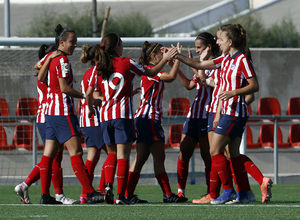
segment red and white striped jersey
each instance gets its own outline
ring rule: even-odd
[[[162,118],[162,102],[164,87],[164,82],[160,80],[161,74],[162,76],[163,71],[162,71],[153,77],[146,76],[142,76],[141,83],[141,97],[139,107],[135,113],[135,117],[147,118],[150,119],[161,120]],[[144,68],[152,68],[155,66],[151,65],[148,65],[148,66]]]
[[[48,79],[47,77],[48,85],[47,104],[47,108],[46,115],[75,115],[74,102],[73,98],[64,93],[61,92],[59,82],[59,78],[67,78],[69,86],[73,86],[74,79],[73,74],[70,63],[68,59],[65,55],[61,55],[56,57],[51,61],[48,72]],[[52,52],[48,53],[51,54]]]
[[[132,94],[132,81],[135,75],[141,76],[145,71],[143,67],[139,65],[134,61],[130,58],[126,57],[117,57],[113,59],[113,72],[110,76],[109,79],[103,80],[101,76],[98,76],[97,79],[98,85],[104,97],[100,111],[100,121],[106,121],[121,118],[133,119]]]
[[[248,78],[256,76],[253,66],[251,62],[247,57],[247,56],[240,51],[239,51],[231,57],[230,57],[228,53],[225,57],[220,57],[215,59],[214,62],[217,66],[221,64],[221,87],[222,91],[230,91],[235,90],[241,88],[245,85],[244,81]],[[232,115],[238,117],[245,117],[249,115],[247,105],[245,102],[245,96],[235,96],[222,102],[222,114]]]
[[[221,71],[218,69],[214,69],[213,71],[212,69],[212,73],[211,77],[213,78],[214,82],[214,86],[213,90],[212,97],[210,105],[209,112],[216,113],[217,111],[218,104],[219,102],[219,98],[218,98],[220,90],[221,84]]]
[[[192,104],[191,105],[189,112],[187,115],[187,118],[197,118],[206,119],[208,116],[208,112],[211,100],[212,93],[213,89],[212,87],[208,87],[202,86],[198,83],[196,74],[195,74],[192,80],[196,83],[197,94]],[[205,73],[206,76],[210,76],[211,72],[210,70],[206,70]]]
[[[39,123],[45,123],[45,113],[47,105],[47,84],[38,80],[37,81],[38,100],[38,106],[36,122]]]
[[[95,114],[93,118],[93,120],[90,120],[88,116],[89,110],[86,100],[87,99],[81,99],[79,100],[81,108],[80,109],[80,127],[86,127],[99,126],[100,124],[99,116],[98,118],[97,115],[99,113],[99,109],[98,108],[94,108],[95,110]],[[97,73],[96,66],[92,66],[86,71],[82,79],[81,84],[81,93],[86,94],[86,92],[89,86],[96,88],[96,81]]]

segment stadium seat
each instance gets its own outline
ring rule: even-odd
[[[7,102],[5,98],[0,98],[0,116],[9,116],[9,110]]]
[[[253,143],[253,138],[252,131],[249,125],[246,125],[246,129],[247,145],[247,149],[256,149],[261,148],[261,143],[259,142]]]
[[[17,149],[21,149],[32,150],[33,142],[33,126],[31,125],[22,125],[18,124],[20,125],[16,125],[13,139]],[[38,145],[37,149],[40,150],[44,150],[43,145]],[[38,139],[36,139],[36,143],[38,143]]]
[[[35,98],[29,97],[22,97],[24,98],[20,98],[17,103],[16,115],[19,116],[32,116],[37,115],[38,103],[38,102]]]
[[[190,106],[190,103],[188,99],[184,97],[178,97],[174,98],[171,98],[171,99],[169,104],[168,115],[184,115],[186,116],[188,114]]]
[[[272,124],[263,124],[262,126],[261,124],[259,135],[259,142],[260,142],[262,147],[274,147],[274,125]],[[289,142],[283,143],[282,136],[282,132],[279,126],[278,127],[278,148],[290,148],[291,146],[291,144]]]
[[[253,115],[252,114],[252,110],[251,105],[248,105],[248,108],[249,116]],[[261,120],[256,119],[252,119],[249,117],[248,121],[251,122],[256,122]]]
[[[300,97],[294,97],[290,98],[288,102],[287,115],[300,115]]]
[[[277,98],[273,97],[263,97],[265,98],[260,98],[258,101],[258,105],[257,114],[260,115],[281,115],[281,107],[279,102]],[[269,121],[271,120],[263,119],[263,121]],[[285,120],[281,120],[279,121],[283,121]]]
[[[292,147],[300,147],[300,124],[292,124],[289,129],[289,141]]]
[[[172,124],[169,128],[169,146],[172,148],[178,148],[180,147],[181,137],[181,133],[183,128],[183,124]]]
[[[6,132],[4,128],[5,127],[0,126],[0,151],[5,151],[14,150],[16,148],[14,144],[8,145],[7,142],[7,137]]]

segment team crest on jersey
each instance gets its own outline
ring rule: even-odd
[[[64,68],[66,69],[64,70],[68,70],[69,69],[68,64],[65,64]]]
[[[236,66],[236,64],[232,64],[230,68],[232,70],[234,70]]]

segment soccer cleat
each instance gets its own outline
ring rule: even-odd
[[[271,189],[273,183],[271,179],[266,177],[265,178],[264,176],[263,181],[260,187],[262,195],[262,203],[268,203],[270,200],[272,196]]]
[[[113,187],[111,183],[107,183],[105,189],[104,193],[105,197],[105,203],[110,204],[114,204],[114,200]]]
[[[250,190],[247,192],[248,196],[249,202],[255,202],[256,200],[255,196],[252,190]]]
[[[83,197],[80,197],[80,199],[73,202],[72,204],[86,204],[87,203],[87,199]]]
[[[28,190],[28,186],[24,183],[20,183],[22,184],[19,184],[15,187],[14,192],[21,197],[21,201],[26,204],[32,204],[29,197]]]
[[[133,195],[131,196],[127,198],[125,198],[129,201],[130,205],[135,204],[141,204],[148,203],[148,201],[147,200],[143,200],[139,199],[137,195]]]
[[[100,193],[95,191],[96,192],[91,193],[87,193],[87,202],[85,203],[90,204],[101,203],[105,201],[105,197],[104,195]]]
[[[233,200],[237,198],[237,195],[234,189],[233,188],[231,189],[224,189],[222,195],[221,195],[217,198],[212,201],[211,200],[211,204],[224,204],[229,201]]]
[[[68,205],[73,204],[76,200],[71,199],[67,197],[63,194],[55,194],[56,200],[57,201],[62,202],[64,204]]]
[[[56,201],[56,199],[52,197],[51,196],[46,194],[42,194],[41,201],[40,199],[40,204],[46,204],[44,205],[49,204],[62,204],[62,202],[58,201]]]
[[[177,195],[173,193],[169,196],[168,197],[164,197],[163,199],[163,202],[166,203],[180,203],[185,202],[189,199],[185,197],[180,197]]]
[[[178,191],[177,196],[181,197],[185,197],[185,194],[181,192],[179,192]]]
[[[248,196],[248,192],[238,192],[237,194],[237,198],[227,202],[224,204],[248,204],[249,202]]]
[[[117,197],[116,201],[116,205],[130,205],[130,203],[128,199],[125,199],[127,198],[123,195],[118,194]]]
[[[192,200],[192,203],[199,204],[204,204],[211,203],[211,201],[215,200],[209,195],[211,194],[208,194],[206,195],[202,198],[200,199],[196,199]]]

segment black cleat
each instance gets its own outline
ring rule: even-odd
[[[113,187],[111,183],[107,183],[105,187],[105,202],[108,204],[114,204],[114,200]]]
[[[41,201],[40,199],[40,204],[62,204],[62,202],[58,201],[56,201],[56,199],[52,197],[51,196],[46,194],[42,194]]]
[[[91,193],[87,193],[87,204],[90,204],[101,203],[105,201],[105,199],[104,195],[100,193],[95,191],[96,192]]]

